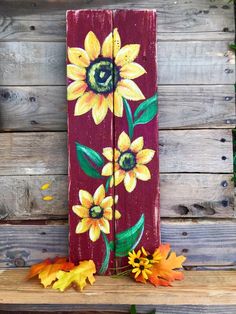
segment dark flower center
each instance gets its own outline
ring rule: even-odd
[[[140,265],[140,270],[144,270],[146,268],[142,265]]]
[[[153,258],[153,256],[152,255],[148,255],[147,258],[148,260],[152,260]]]
[[[102,208],[99,206],[94,206],[89,209],[89,214],[90,218],[97,219],[99,219],[103,217],[103,208]]]
[[[119,69],[115,64],[111,58],[106,58],[100,57],[91,62],[86,71],[86,81],[90,90],[94,91],[96,93],[103,94],[107,94],[111,93],[115,89],[118,82],[120,78],[119,71]]]
[[[126,151],[121,154],[118,160],[118,162],[120,166],[123,170],[128,171],[134,168],[136,164],[136,158],[134,154],[130,151]]]
[[[135,263],[139,263],[141,261],[137,258],[135,258],[134,261]]]

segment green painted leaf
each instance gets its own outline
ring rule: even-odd
[[[109,262],[110,258],[110,248],[108,240],[106,235],[102,232],[101,233],[104,240],[105,246],[105,254],[103,262],[99,271],[100,276],[101,275],[105,273],[108,267]]]
[[[115,256],[120,257],[127,256],[129,252],[133,250],[137,246],[141,239],[144,229],[144,223],[145,219],[144,218],[144,214],[142,214],[140,218],[136,224],[130,228],[115,235],[115,244],[111,242],[109,244],[111,249],[114,248],[115,250]]]
[[[86,146],[82,145],[77,142],[76,143],[76,148],[77,158],[79,162],[81,169],[89,176],[95,178],[101,178],[101,176],[99,172],[96,168],[97,167],[101,167],[104,165],[104,161],[101,155],[92,149]]]
[[[126,113],[127,120],[128,124],[129,134],[130,139],[132,139],[134,130],[134,126],[133,121],[132,112],[129,104],[125,98],[123,98],[123,102]]]
[[[105,185],[105,191],[108,192],[110,184],[110,182],[112,178],[112,176],[108,177],[108,178]]]
[[[136,306],[135,305],[131,305],[130,310],[130,314],[137,314],[136,310]]]
[[[157,104],[158,98],[156,93],[155,95],[141,103],[135,111],[134,116],[134,126],[141,124],[145,124],[149,122],[154,118],[158,111],[158,106]]]

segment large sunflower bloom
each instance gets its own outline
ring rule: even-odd
[[[109,196],[105,197],[105,190],[103,185],[100,185],[96,190],[93,196],[88,192],[84,190],[79,190],[79,198],[81,205],[75,205],[71,208],[76,215],[83,219],[78,223],[76,230],[77,234],[83,233],[89,230],[89,235],[90,239],[94,242],[98,240],[100,236],[101,231],[106,234],[110,234],[110,229],[109,220],[112,220],[113,212],[112,208],[113,204],[113,197]],[[115,218],[118,219],[121,217],[120,213],[116,210],[115,214]]]
[[[87,35],[84,44],[85,49],[79,48],[68,47],[68,57],[70,64],[67,65],[67,77],[75,82],[69,84],[67,91],[67,96],[68,100],[73,100],[77,99],[74,112],[75,117],[87,113],[91,108],[94,121],[97,124],[101,123],[105,117],[109,108],[117,117],[123,117],[123,102],[122,97],[131,100],[137,101],[145,98],[138,86],[132,80],[146,73],[145,69],[137,63],[133,62],[139,54],[140,44],[129,44],[121,48],[121,40],[117,29],[113,29],[115,30],[107,36],[101,46],[95,34],[91,30]]]
[[[139,137],[131,143],[129,136],[123,131],[120,135],[118,139],[118,149],[114,149],[109,147],[103,149],[103,155],[110,161],[102,168],[102,176],[113,176],[114,171],[114,178],[111,179],[110,184],[111,188],[114,183],[116,187],[119,184],[124,180],[125,187],[128,192],[132,192],[136,188],[137,179],[144,181],[150,180],[151,176],[150,172],[146,164],[151,161],[155,153],[155,151],[151,149],[143,149],[144,143],[143,137]]]

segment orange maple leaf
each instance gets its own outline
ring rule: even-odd
[[[55,259],[51,260],[52,259],[47,259],[44,261],[38,264],[33,265],[30,270],[29,275],[26,277],[29,279],[37,275],[41,281],[41,282],[45,288],[46,287],[52,284],[52,282],[56,280],[57,273],[61,270],[68,271],[74,268],[74,264],[70,262],[67,262],[67,258],[65,257],[56,257]]]
[[[182,256],[176,256],[176,253],[171,251],[170,249],[170,245],[168,244],[164,244],[166,245],[160,245],[159,249],[162,256],[162,258],[159,263],[155,263],[151,269],[149,269],[153,272],[148,277],[148,279],[153,285],[158,286],[171,286],[171,282],[175,280],[182,280],[184,277],[183,273],[177,270],[178,269],[182,268],[182,264],[186,259],[186,257]]]

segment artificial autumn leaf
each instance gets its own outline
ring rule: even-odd
[[[91,285],[95,282],[94,274],[96,273],[96,268],[94,262],[91,260],[87,261],[84,261],[80,262],[78,266],[74,267],[73,269],[68,272],[63,271],[59,271],[56,276],[58,280],[54,283],[52,287],[53,289],[57,289],[61,291],[63,291],[69,287],[73,284],[74,286],[74,284],[82,290],[86,285],[86,281],[88,280]]]
[[[28,278],[31,278],[37,275],[41,281],[41,282],[45,288],[50,285],[52,284],[52,282],[56,280],[56,278],[57,272],[61,270],[68,271],[74,268],[74,264],[70,262],[67,262],[67,258],[65,257],[56,257],[56,258],[52,260],[48,259],[44,261],[43,262],[32,266],[29,273]]]
[[[162,258],[159,263],[157,263],[153,264],[153,266],[151,270],[152,274],[148,276],[148,280],[154,285],[157,286],[161,285],[162,286],[171,286],[171,282],[175,280],[182,280],[184,276],[183,273],[177,270],[178,269],[182,268],[182,264],[187,259],[183,256],[176,256],[175,252],[170,251],[170,247],[169,243],[164,245],[160,245],[159,249],[162,256]]]

